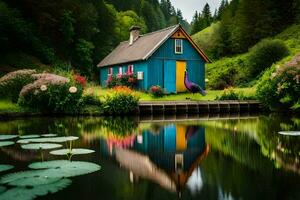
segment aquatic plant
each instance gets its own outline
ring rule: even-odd
[[[55,155],[75,155],[88,154],[93,153],[96,151],[88,149],[76,148],[78,149],[63,149],[51,151],[50,154]]]
[[[19,136],[19,138],[24,139],[33,138],[37,138],[41,136],[39,135],[21,135],[23,136]]]
[[[38,185],[34,187],[16,187],[8,190],[1,194],[0,195],[0,200],[17,200],[15,199],[22,200],[30,200],[34,199],[39,196],[43,196],[49,193],[54,193],[59,191],[65,188],[71,184],[71,180],[69,179],[60,179],[57,181],[49,184],[39,185]]]
[[[41,138],[36,138],[22,139],[17,141],[17,143],[23,144],[30,143],[38,143],[51,142],[55,142],[60,143],[68,141],[76,140],[79,138],[75,136],[66,136],[64,137],[57,137]]]
[[[1,164],[0,165],[0,172],[8,171],[9,170],[15,167],[11,165]]]
[[[10,141],[0,141],[0,147],[10,146],[11,145],[16,144],[14,142]]]
[[[28,144],[22,145],[20,146],[24,149],[36,150],[45,149],[53,149],[62,147],[62,145],[61,144],[45,143],[40,143],[36,144]]]
[[[0,135],[0,140],[6,140],[13,139],[19,136],[15,135]]]

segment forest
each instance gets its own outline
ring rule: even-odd
[[[64,70],[75,69],[80,73],[90,78],[97,72],[95,67],[98,63],[104,57],[120,42],[128,39],[129,35],[129,28],[133,25],[139,25],[142,29],[143,33],[154,31],[168,26],[180,23],[187,29],[189,29],[189,24],[183,20],[182,14],[180,10],[173,7],[169,0],[132,0],[128,1],[118,0],[55,0],[51,1],[45,0],[0,0],[0,53],[2,56],[0,65],[27,68],[35,64],[31,62],[30,56],[37,58],[44,64],[50,65],[54,68]]]

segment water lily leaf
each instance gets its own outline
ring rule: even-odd
[[[11,169],[15,167],[11,165],[8,165],[0,164],[0,172],[3,172]]]
[[[56,134],[44,134],[40,136],[47,137],[54,137],[58,135]]]
[[[0,135],[0,140],[6,140],[13,139],[19,136],[15,135]]]
[[[62,147],[62,145],[61,144],[45,143],[36,143],[32,144],[28,144],[22,145],[20,146],[24,149],[38,150],[41,149],[53,149]]]
[[[11,145],[16,144],[14,142],[10,141],[0,141],[0,147],[10,146]]]
[[[0,187],[0,199],[1,197],[1,193],[2,193],[7,189],[5,187],[1,186]]]
[[[22,139],[35,138],[37,138],[41,136],[39,135],[21,135],[23,136],[18,136]]]
[[[292,136],[300,136],[300,131],[280,131],[279,134],[283,135]]]
[[[68,136],[64,137],[56,137],[42,138],[38,138],[26,139],[18,140],[17,143],[25,144],[28,143],[38,143],[51,142],[55,142],[59,143],[68,141],[77,140],[78,138],[79,137],[71,136]]]
[[[46,169],[48,178],[49,177],[70,177],[82,175],[92,173],[97,171],[101,169],[101,167],[95,163],[78,161],[59,160],[55,160],[53,161],[39,162],[33,163],[29,165],[29,168],[34,169]]]
[[[87,154],[93,153],[96,151],[88,149],[83,149],[77,148],[79,149],[63,149],[51,151],[50,154],[55,155],[63,155],[72,154],[72,155]]]
[[[38,196],[43,196],[48,194],[49,193],[54,193],[59,191],[65,188],[70,185],[72,181],[68,179],[59,179],[59,180],[50,184],[41,185],[33,187],[19,187],[13,188],[1,194],[0,195],[0,199],[11,200],[30,200],[34,199]]]

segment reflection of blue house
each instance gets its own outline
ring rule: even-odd
[[[178,124],[173,124],[165,126],[161,126],[159,130],[152,131],[149,129],[144,131],[134,139],[132,146],[128,150],[118,147],[114,148],[113,152],[108,149],[107,141],[101,139],[101,148],[104,155],[113,155],[110,153],[115,153],[116,160],[133,175],[131,177],[143,177],[151,180],[170,190],[180,190],[186,183],[194,170],[206,156],[209,150],[209,149],[205,142],[205,130],[203,127],[195,126],[189,126]]]
[[[183,167],[182,165],[184,171],[188,170],[195,161],[202,153],[205,149],[205,132],[204,128],[191,126],[189,127],[181,125],[170,125],[164,127],[160,130],[159,134],[154,134],[149,131],[144,131],[142,135],[142,140],[140,143],[136,139],[134,146],[135,150],[148,155],[153,162],[161,168],[169,172],[173,172],[176,168],[176,162],[181,162],[176,160],[176,154],[179,161],[182,155]]]

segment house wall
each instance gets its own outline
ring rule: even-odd
[[[183,54],[175,54],[175,39],[169,38],[150,58],[148,61],[148,79],[149,81],[147,85],[148,88],[153,85],[157,85],[158,83],[169,92],[176,92],[176,61],[183,60],[181,61],[186,61],[187,65],[188,72],[188,76],[189,80],[198,84],[203,88],[205,88],[205,62],[202,58],[190,43],[187,39],[183,39]]]
[[[128,65],[134,65],[134,72],[143,71],[144,73],[144,79],[138,81],[138,89],[144,90],[148,90],[151,86],[155,85],[159,85],[167,90],[165,91],[172,93],[176,93],[176,61],[181,60],[186,61],[187,65],[188,73],[189,80],[198,84],[203,88],[205,88],[205,62],[194,48],[187,39],[183,39],[183,54],[175,54],[175,39],[169,38],[148,60],[140,62],[129,63],[125,64],[112,66],[114,75],[118,74],[119,67],[122,66],[124,74],[127,70]],[[104,67],[100,69],[100,85],[105,88],[108,72],[108,67]]]
[[[144,61],[142,62],[137,62],[125,64],[110,66],[106,67],[102,67],[100,70],[100,84],[103,88],[104,87],[107,85],[106,82],[108,78],[108,70],[111,66],[113,69],[113,75],[117,75],[119,72],[119,67],[122,67],[122,70],[123,74],[126,73],[129,65],[133,65],[134,67],[134,72],[136,72],[140,71],[144,72],[144,79],[138,81],[138,85],[137,87],[142,90],[145,88],[147,88],[148,76],[148,62]]]

